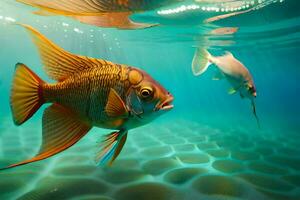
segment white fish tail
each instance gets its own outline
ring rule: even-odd
[[[208,66],[212,64],[211,62],[212,58],[212,56],[206,49],[202,48],[197,48],[195,52],[194,57],[192,63],[192,71],[195,76],[198,76],[202,74],[207,70]]]

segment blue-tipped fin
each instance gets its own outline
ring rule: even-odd
[[[100,150],[97,152],[95,160],[98,165],[112,165],[113,161],[117,158],[121,151],[126,141],[127,137],[127,131],[120,131],[118,132],[113,132],[110,134],[106,135],[104,139],[100,144]]]

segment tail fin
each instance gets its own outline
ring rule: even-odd
[[[198,76],[205,72],[207,70],[208,66],[212,64],[210,61],[212,56],[211,55],[206,49],[202,48],[197,48],[195,52],[194,57],[192,63],[192,71],[195,76]]]
[[[16,125],[20,125],[26,121],[34,115],[34,114],[40,107],[44,102],[42,91],[42,85],[45,83],[39,77],[26,66],[24,64],[18,63],[16,66],[15,75],[13,81],[10,101],[14,122]]]

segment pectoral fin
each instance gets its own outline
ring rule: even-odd
[[[110,90],[110,91],[107,102],[105,109],[106,114],[110,117],[121,117],[126,116],[128,115],[128,111],[124,102],[118,94],[112,87]]]
[[[95,161],[100,165],[103,165],[109,163],[107,164],[112,165],[113,161],[117,158],[121,151],[126,141],[127,137],[127,131],[121,131],[117,132],[113,132],[110,134],[106,135],[106,137],[100,144],[100,149],[96,155]]]
[[[91,126],[77,118],[75,113],[57,104],[54,104],[48,108],[44,111],[43,120],[43,130],[42,145],[39,152],[36,156],[32,158],[9,166],[4,169],[10,168],[45,159],[65,150],[73,145],[81,139],[91,128]]]
[[[228,95],[229,93],[231,95],[236,93],[238,91],[236,89],[232,88],[231,87],[228,91]]]

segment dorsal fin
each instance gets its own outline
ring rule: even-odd
[[[104,60],[87,57],[76,55],[66,51],[49,40],[46,37],[30,26],[21,24],[20,25],[24,27],[28,30],[32,37],[35,44],[38,48],[44,68],[48,76],[53,79],[60,81],[64,79],[77,72],[90,68],[102,66],[107,65],[113,65],[113,63]]]

